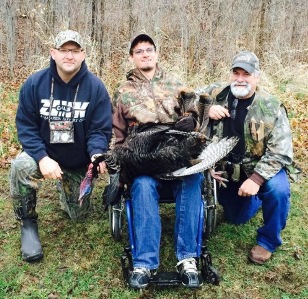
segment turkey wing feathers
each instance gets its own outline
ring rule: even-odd
[[[234,137],[229,138],[224,138],[218,142],[213,142],[208,145],[201,153],[198,158],[203,161],[191,167],[184,169],[180,169],[172,173],[173,176],[178,177],[190,175],[195,173],[202,172],[209,168],[213,167],[216,163],[227,155],[234,147],[238,143],[238,138]]]

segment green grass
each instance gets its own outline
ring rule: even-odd
[[[143,292],[131,291],[123,282],[120,258],[125,242],[115,242],[109,232],[108,214],[101,209],[100,195],[105,183],[103,178],[99,179],[93,197],[93,210],[90,217],[85,222],[75,223],[69,220],[59,208],[56,188],[53,182],[44,182],[43,187],[38,196],[39,229],[45,256],[42,262],[31,264],[23,262],[20,255],[20,236],[19,227],[14,218],[9,197],[9,188],[7,178],[7,169],[0,169],[0,184],[1,188],[0,203],[0,253],[0,298],[20,299],[29,298],[163,298],[224,298],[297,299],[308,298],[307,216],[308,199],[304,196],[307,184],[292,185],[292,206],[287,226],[283,233],[284,244],[274,255],[272,260],[264,266],[256,266],[247,262],[247,254],[255,243],[256,229],[263,223],[260,213],[246,225],[236,226],[220,221],[208,245],[213,257],[213,263],[223,277],[219,286],[205,284],[201,290],[194,291],[186,290],[181,287],[163,289],[151,287]],[[173,207],[162,207],[163,234],[161,256],[161,269],[173,271],[176,261],[174,256],[172,235],[173,229]],[[221,219],[221,210],[219,209],[219,218]]]

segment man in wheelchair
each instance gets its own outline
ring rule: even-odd
[[[131,288],[138,289],[145,288],[149,283],[152,275],[159,266],[159,254],[161,234],[161,222],[159,212],[159,191],[166,183],[171,189],[175,199],[176,210],[175,233],[175,252],[178,262],[176,266],[183,285],[189,288],[198,288],[203,283],[198,274],[196,262],[197,252],[197,238],[200,207],[202,200],[202,185],[204,177],[202,173],[196,173],[182,178],[169,181],[161,180],[151,176],[143,175],[134,178],[131,182],[130,194],[132,201],[134,234],[135,240],[135,252],[133,258],[133,270],[128,278],[128,283]],[[195,130],[197,126],[197,109],[192,105],[184,112],[177,98],[180,88],[184,86],[172,78],[168,78],[161,68],[157,64],[158,55],[155,44],[151,37],[145,34],[140,34],[132,40],[129,51],[129,57],[136,67],[128,72],[126,81],[120,85],[115,94],[113,119],[115,147],[122,145],[128,135],[131,128],[148,123],[161,124],[174,124],[175,128],[186,132]]]

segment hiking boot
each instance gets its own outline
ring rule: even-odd
[[[248,257],[251,262],[257,264],[262,265],[267,262],[270,258],[272,254],[272,253],[261,246],[259,245],[257,245],[253,247]]]
[[[23,260],[24,260],[28,262],[34,262],[42,259],[43,257],[43,253],[38,233],[38,228],[37,219],[29,218],[24,218],[21,222],[20,226],[21,228],[21,251]]]
[[[180,275],[182,284],[186,287],[189,288],[199,288],[202,284],[202,280],[198,272],[196,264],[196,260],[193,258],[186,258],[177,263],[176,268]]]
[[[130,274],[128,278],[128,284],[131,288],[136,289],[141,289],[147,287],[150,281],[151,274],[151,270],[143,268],[134,268],[132,272]]]

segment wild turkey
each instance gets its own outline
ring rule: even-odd
[[[162,179],[169,179],[194,173],[201,172],[211,167],[231,151],[237,142],[236,138],[224,139],[217,143],[213,142],[208,144],[205,135],[197,132],[185,132],[172,129],[172,126],[162,126],[158,129],[131,133],[123,145],[115,147],[113,150],[97,158],[93,163],[93,174],[96,175],[97,166],[100,162],[105,161],[110,172],[120,169],[125,180],[127,182],[137,176],[144,175],[155,176]]]
[[[236,138],[223,139],[218,142],[209,142],[204,134],[197,132],[185,132],[174,129],[174,124],[148,124],[138,127],[130,133],[123,144],[100,156],[90,165],[87,175],[81,186],[80,200],[86,194],[85,190],[90,190],[90,180],[97,176],[98,172],[98,164],[103,161],[106,162],[109,173],[121,173],[121,179],[123,183],[128,183],[135,177],[142,175],[148,175],[157,177],[161,179],[170,179],[195,173],[202,172],[211,167],[230,152],[237,142]],[[196,113],[192,109],[195,99],[194,93],[183,91],[179,99],[179,103],[185,115]],[[206,118],[203,113],[202,119]]]

